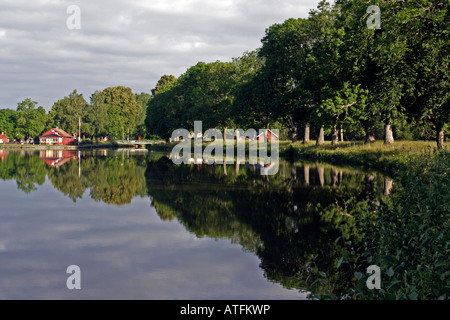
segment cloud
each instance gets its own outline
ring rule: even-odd
[[[101,90],[108,86],[123,85],[131,87],[134,92],[149,92],[163,74],[181,75],[186,69],[200,61],[228,61],[248,50],[253,50],[259,47],[266,28],[275,23],[281,23],[290,17],[307,17],[308,12],[317,6],[318,0],[295,1],[259,0],[186,0],[74,1],[42,0],[38,1],[12,0],[1,0],[0,15],[0,108],[16,108],[17,103],[29,96],[49,111],[54,102],[76,89],[87,98],[96,90]],[[70,15],[66,11],[71,4],[80,7],[81,30],[69,30],[65,24]]]

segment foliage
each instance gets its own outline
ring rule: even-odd
[[[16,123],[15,132],[17,138],[34,138],[43,132],[45,124],[47,120],[47,115],[45,109],[41,106],[36,108],[37,102],[32,101],[29,97],[18,104],[17,109],[15,115],[15,119]]]
[[[449,299],[450,290],[449,263],[448,257],[450,253],[448,232],[449,228],[449,193],[442,190],[449,190],[448,168],[449,164],[449,155],[446,151],[432,154],[428,153],[409,163],[407,169],[399,172],[396,178],[397,187],[393,195],[379,202],[368,200],[365,207],[360,207],[360,214],[356,216],[355,222],[356,228],[363,231],[364,236],[360,238],[353,238],[353,242],[337,239],[337,242],[342,241],[345,246],[342,256],[336,266],[343,275],[354,274],[348,291],[342,292],[334,289],[327,273],[316,269],[313,276],[316,284],[325,284],[329,286],[313,286],[312,297],[327,299],[424,299]],[[365,271],[369,265],[378,265],[381,271],[381,289],[367,289]]]
[[[52,108],[49,113],[49,122],[47,126],[47,129],[58,127],[62,129],[72,135],[78,134],[79,128],[79,120],[85,118],[88,106],[87,102],[85,100],[82,95],[83,94],[78,94],[75,89],[69,96],[59,100],[55,102]]]
[[[0,132],[4,132],[8,137],[13,138],[15,135],[15,111],[11,109],[1,109],[0,112]]]

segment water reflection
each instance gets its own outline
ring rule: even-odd
[[[367,173],[321,164],[295,163],[281,162],[279,173],[274,176],[261,176],[255,165],[208,166],[204,165],[174,166],[167,158],[163,157],[157,160],[148,162],[146,173],[148,192],[161,219],[177,219],[189,230],[199,237],[226,238],[241,245],[243,249],[252,252],[260,258],[261,266],[269,280],[281,283],[288,288],[305,288],[308,284],[300,283],[297,274],[310,268],[314,258],[314,263],[332,275],[335,261],[340,258],[341,250],[333,241],[343,233],[348,237],[356,236],[358,232],[353,223],[353,213],[357,213],[360,206],[367,205],[364,200],[368,197],[374,199],[380,196],[389,184],[383,181],[393,181],[376,173]],[[335,286],[344,288],[349,279],[337,279]]]
[[[312,163],[280,161],[278,174],[271,176],[261,175],[259,166],[239,161],[232,165],[208,165],[201,163],[186,165],[174,165],[167,155],[151,152],[126,150],[122,151],[100,150],[89,151],[45,150],[34,152],[0,150],[0,178],[4,180],[16,180],[18,190],[29,193],[44,183],[47,176],[54,188],[75,202],[87,196],[101,203],[123,206],[129,204],[134,197],[150,198],[153,206],[161,220],[178,221],[190,232],[201,238],[226,239],[258,257],[265,277],[270,281],[282,284],[285,288],[308,289],[310,283],[297,277],[299,273],[308,273],[313,265],[319,266],[333,279],[335,275],[335,263],[341,256],[341,247],[333,240],[342,235],[348,238],[360,236],[353,223],[353,217],[366,203],[367,198],[377,201],[383,195],[389,195],[393,185],[392,179],[376,172],[369,172],[317,163]],[[350,279],[335,278],[334,289],[344,291]]]

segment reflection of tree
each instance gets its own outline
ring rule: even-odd
[[[59,167],[49,169],[48,176],[54,187],[58,190],[64,193],[64,195],[69,196],[75,203],[77,199],[81,199],[85,191],[88,187],[88,182],[84,179],[79,178],[79,165],[78,161],[68,161],[63,165]]]
[[[166,157],[155,160],[149,161],[146,173],[148,192],[157,211],[162,219],[178,219],[191,232],[199,236],[206,236],[216,238],[228,238],[257,255],[261,260],[261,267],[269,280],[278,282],[289,288],[305,288],[309,283],[299,283],[298,272],[309,272],[313,257],[316,264],[336,278],[336,288],[344,288],[348,279],[339,279],[334,264],[341,255],[341,248],[333,241],[344,232],[349,237],[357,235],[358,231],[354,227],[351,215],[357,213],[362,207],[365,196],[365,173],[357,173],[324,165],[292,165],[284,161],[280,162],[280,172],[274,176],[262,176],[251,166],[237,164],[234,171],[232,165],[228,165],[226,169],[220,166],[196,165],[174,165]],[[313,174],[310,182],[310,170]]]
[[[143,185],[144,169],[136,165],[135,161],[132,159],[128,159],[124,162],[120,159],[108,158],[102,161],[97,158],[93,158],[94,162],[92,166],[86,170],[86,177],[89,182],[91,189],[90,195],[93,199],[107,203],[120,205],[130,203],[133,198],[141,192]]]
[[[124,153],[112,152],[110,156],[94,156],[95,152],[81,155],[81,164],[76,159],[75,153],[70,157],[62,157],[63,161],[59,161],[59,152],[49,152],[12,152],[0,162],[0,179],[16,179],[19,188],[27,193],[36,190],[36,184],[42,185],[45,181],[46,173],[55,188],[74,201],[81,199],[86,190],[89,189],[91,197],[97,201],[102,201],[106,203],[120,205],[130,203],[135,196],[147,196],[144,176],[145,170],[145,157],[137,158]],[[44,161],[51,158],[53,163],[59,163],[53,167],[46,165]]]
[[[37,189],[36,185],[41,185],[45,182],[45,178],[47,171],[40,159],[37,153],[21,151],[11,151],[0,163],[0,178],[4,180],[14,179],[16,180],[18,189],[28,193]]]

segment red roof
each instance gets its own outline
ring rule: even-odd
[[[0,135],[0,139],[9,139],[9,137],[5,136],[7,135],[1,134]]]
[[[41,137],[58,137],[71,138],[75,138],[63,130],[58,128],[52,128],[52,129],[43,134]]]

